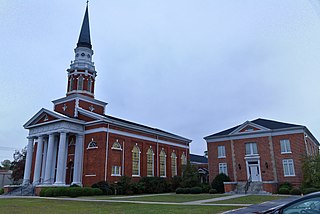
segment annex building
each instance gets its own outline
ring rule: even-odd
[[[42,109],[38,112],[23,126],[29,130],[26,161],[23,181],[24,185],[32,184],[36,186],[61,186],[73,184],[88,186],[100,181],[116,182],[123,175],[132,177],[134,181],[138,181],[140,177],[148,176],[171,177],[181,174],[182,165],[186,164],[189,157],[189,146],[191,140],[168,132],[111,116],[106,114],[106,107],[107,103],[96,99],[94,95],[96,77],[97,73],[92,58],[94,53],[92,47],[90,36],[89,19],[87,5],[77,45],[74,51],[75,57],[67,71],[67,91],[65,97],[52,101],[54,106],[53,110]]]
[[[302,160],[303,156],[317,154],[319,151],[319,143],[306,126],[280,122],[266,119],[257,119],[252,121],[248,121],[244,123],[223,131],[208,136],[204,138],[207,141],[210,182],[221,172],[229,176],[232,182],[225,184],[225,189],[227,192],[240,190],[247,181],[251,181],[256,191],[276,192],[278,184],[288,182],[298,186],[302,183]]]

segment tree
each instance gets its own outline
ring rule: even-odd
[[[181,187],[193,187],[200,186],[200,184],[198,176],[198,171],[196,167],[190,164],[190,162],[188,162],[183,171],[182,179],[181,183]]]
[[[24,170],[26,157],[26,148],[25,148],[20,151],[15,151],[14,155],[14,160],[11,164],[11,168],[13,172],[12,171],[12,176],[11,176],[14,182],[17,182],[23,179]]]
[[[318,153],[317,155],[311,156],[307,156],[303,158],[303,187],[306,188],[311,187],[320,188],[320,156]]]
[[[11,161],[9,160],[5,160],[1,162],[1,169],[4,170],[9,170],[11,167]]]

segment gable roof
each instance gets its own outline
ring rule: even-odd
[[[272,131],[281,129],[294,128],[305,128],[304,126],[300,125],[287,123],[271,120],[259,118],[251,121],[248,121],[242,124],[217,133],[204,137],[204,139],[207,139],[213,137],[217,137],[229,135],[241,127],[244,127],[246,123],[247,124],[251,123],[268,129]]]
[[[204,164],[208,164],[208,158],[204,156],[194,154],[190,154],[190,161],[191,163]]]

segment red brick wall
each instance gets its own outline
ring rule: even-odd
[[[79,107],[80,107],[89,111],[90,111],[89,107],[91,106],[95,107],[94,108],[93,112],[99,114],[104,114],[104,107],[103,107],[99,105],[93,104],[95,103],[88,102],[81,100],[79,102]]]
[[[68,116],[70,117],[74,117],[75,104],[75,100],[71,100],[73,101],[70,101],[58,104],[54,106],[54,111],[55,111]],[[63,107],[65,103],[67,107],[66,111],[63,111]]]
[[[272,137],[272,142],[274,153],[277,178],[279,183],[290,182],[298,186],[302,180],[302,164],[301,159],[306,153],[306,149],[304,141],[304,133],[299,133],[297,134],[291,134]],[[247,173],[245,155],[245,143],[255,142],[257,145],[258,153],[260,157],[260,165],[262,181],[273,181],[277,179],[274,176],[273,166],[270,151],[269,138],[267,137],[250,138],[233,140],[234,146],[236,169],[237,181],[247,181]],[[231,141],[223,141],[219,142],[207,143],[208,151],[210,182],[219,172],[218,164],[223,162],[227,163],[228,170],[228,174],[232,181],[234,181],[232,166],[231,145]],[[295,176],[284,176],[282,160],[285,159],[294,159]],[[281,154],[280,140],[288,139],[290,142],[292,153],[290,154]],[[226,158],[217,158],[218,154],[218,145],[224,145],[226,150]],[[309,146],[313,145],[316,147],[314,143],[311,142]],[[240,163],[241,169],[238,166]]]

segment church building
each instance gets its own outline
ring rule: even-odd
[[[95,99],[95,84],[97,73],[92,58],[94,53],[92,47],[90,36],[89,19],[87,5],[77,45],[75,49],[75,58],[67,72],[67,91],[65,97],[52,101],[54,106],[53,111],[44,108],[37,112],[23,127],[29,130],[26,161],[23,181],[23,185],[46,186],[62,186],[74,184],[82,186],[89,186],[100,181],[115,182],[122,176],[128,176],[137,182],[141,177],[154,176],[169,178],[181,174],[182,165],[186,165],[189,155],[189,146],[191,140],[168,132],[115,117],[106,114],[106,102]]]

